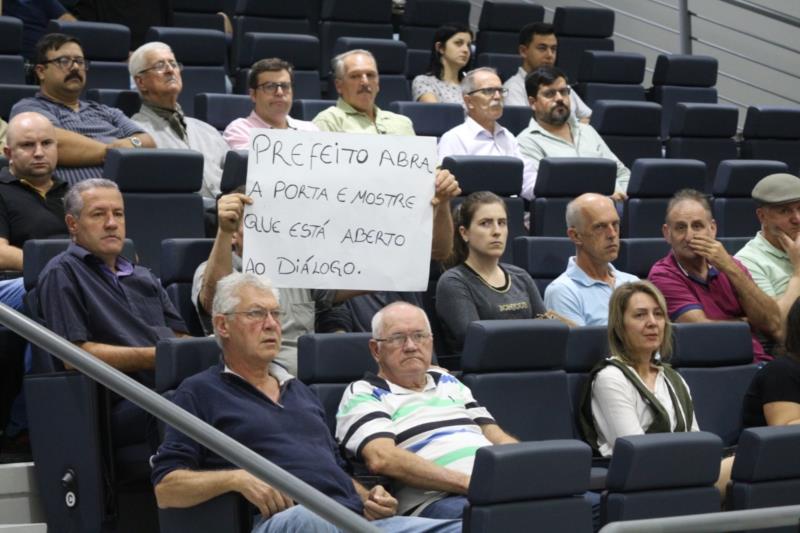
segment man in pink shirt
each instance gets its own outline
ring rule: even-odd
[[[753,336],[753,351],[755,361],[768,360],[772,358],[764,349],[756,334],[761,333],[770,340],[778,340],[782,337],[780,315],[776,302],[757,287],[745,266],[730,256],[721,243],[716,240],[716,227],[707,198],[701,193],[691,189],[685,189],[676,193],[668,204],[665,223],[662,228],[663,234],[672,249],[668,255],[655,263],[647,278],[659,288],[666,298],[670,319],[674,322],[706,322],[740,320],[749,322]]]
[[[293,67],[290,63],[278,58],[270,58],[257,61],[251,68],[248,81],[250,97],[255,106],[249,116],[237,119],[230,123],[225,130],[223,136],[225,140],[232,149],[247,149],[251,129],[258,128],[294,129],[304,131],[320,131],[313,123],[294,119],[288,115],[292,106],[293,82]]]

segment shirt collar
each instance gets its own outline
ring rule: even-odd
[[[90,261],[96,263],[110,272],[108,268],[102,260],[83,247],[73,241],[68,247],[67,252],[85,261]],[[134,270],[134,265],[121,255],[118,255],[115,262],[116,272],[112,273],[119,277],[125,277],[133,274]]]
[[[692,275],[682,266],[677,257],[674,253],[674,251],[670,251],[671,258],[676,267],[683,273],[683,275],[692,280],[708,286],[708,282],[719,275],[719,271],[714,267],[710,264],[707,264],[708,268],[708,272],[707,277],[705,280]]]
[[[607,285],[605,282],[589,277],[576,262],[576,256],[570,256],[567,267],[565,272],[570,279],[585,286],[591,286],[597,284]],[[608,263],[608,269],[615,279],[618,279],[618,271],[612,263]]]
[[[269,129],[276,129],[275,127],[265,121],[253,110],[249,115],[248,120],[255,122],[258,127]],[[287,115],[286,118],[288,129],[296,130],[298,128],[294,124],[294,119]]]
[[[405,388],[377,375],[374,373],[369,371],[365,373],[364,380],[374,386],[387,391],[393,394],[410,394],[427,391],[436,388],[437,380],[432,374],[430,368],[426,373],[426,384],[423,391],[416,391]]]
[[[502,135],[505,129],[499,123],[495,122],[494,126],[494,130],[491,134],[482,126],[469,116],[466,116],[464,124],[472,139],[478,138],[482,136],[487,136],[491,138],[495,138]]]
[[[767,253],[777,258],[784,259],[788,260],[788,255],[782,250],[778,248],[773,245],[763,236],[763,232],[759,231],[755,238],[756,243],[761,250],[765,253]]]
[[[343,110],[346,114],[351,115],[362,115],[368,118],[367,114],[354,108],[350,104],[343,100],[340,96],[337,101],[337,107]],[[381,111],[377,104],[373,104],[375,112],[375,120],[377,121]]]
[[[5,167],[0,170],[0,183],[4,183],[8,184],[17,183],[24,184],[25,182],[16,176],[11,172],[9,167]],[[52,180],[53,184],[51,188],[47,194],[56,189],[62,186],[66,186],[66,183],[55,176],[52,176]]]
[[[268,369],[268,373],[276,379],[281,387],[287,382],[295,378],[285,369],[280,365],[274,362],[269,364]],[[234,375],[246,382],[248,381],[229,367],[228,365],[223,363],[223,368],[222,373]]]
[[[59,101],[55,100],[45,95],[41,90],[36,93],[35,97],[40,98],[46,101],[60,106],[71,111],[76,112],[71,107]],[[79,105],[78,112],[82,111],[86,107],[89,105],[86,101],[79,99],[78,101]]]

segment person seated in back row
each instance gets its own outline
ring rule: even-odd
[[[473,36],[471,30],[465,25],[455,23],[444,25],[438,28],[434,35],[429,69],[427,73],[416,76],[412,83],[412,97],[415,101],[431,103],[462,103],[460,83],[464,75],[465,70],[470,61]]]

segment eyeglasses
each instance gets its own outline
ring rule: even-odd
[[[270,94],[277,94],[279,89],[284,93],[288,93],[292,91],[292,84],[289,82],[266,82],[256,87],[262,91],[262,92]]]
[[[69,70],[74,63],[80,69],[88,70],[89,66],[89,61],[82,57],[78,56],[60,56],[40,63],[44,65],[51,63],[55,64],[60,68],[65,71]]]
[[[395,334],[385,338],[375,338],[374,340],[378,342],[383,342],[388,346],[394,348],[404,346],[409,338],[417,345],[422,344],[432,339],[432,334],[428,332],[412,332],[414,333],[407,334],[401,333]]]
[[[571,87],[565,87],[560,89],[548,89],[540,91],[538,94],[544,98],[549,99],[553,98],[558,92],[562,97],[566,98],[570,96],[571,92]]]
[[[275,322],[280,323],[284,315],[284,311],[279,308],[270,309],[256,308],[245,311],[223,313],[227,316],[232,315],[243,315],[248,321],[256,323],[264,323],[269,316]]]
[[[508,89],[503,87],[486,87],[488,88],[476,89],[466,94],[471,95],[478,93],[481,93],[483,96],[490,97],[494,96],[495,93],[500,93],[500,97],[505,97],[508,93]]]
[[[150,67],[141,70],[137,73],[140,75],[152,70],[160,74],[162,74],[167,71],[168,68],[175,71],[181,71],[184,65],[174,60],[160,60]]]

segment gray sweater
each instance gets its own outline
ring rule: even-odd
[[[436,310],[442,324],[445,342],[449,353],[458,353],[462,351],[467,328],[471,322],[479,320],[514,319],[532,318],[546,310],[538,290],[534,282],[527,272],[517,266],[501,263],[500,267],[506,273],[506,283],[504,287],[492,287],[470,268],[463,263],[446,271],[438,281],[436,295]]]

